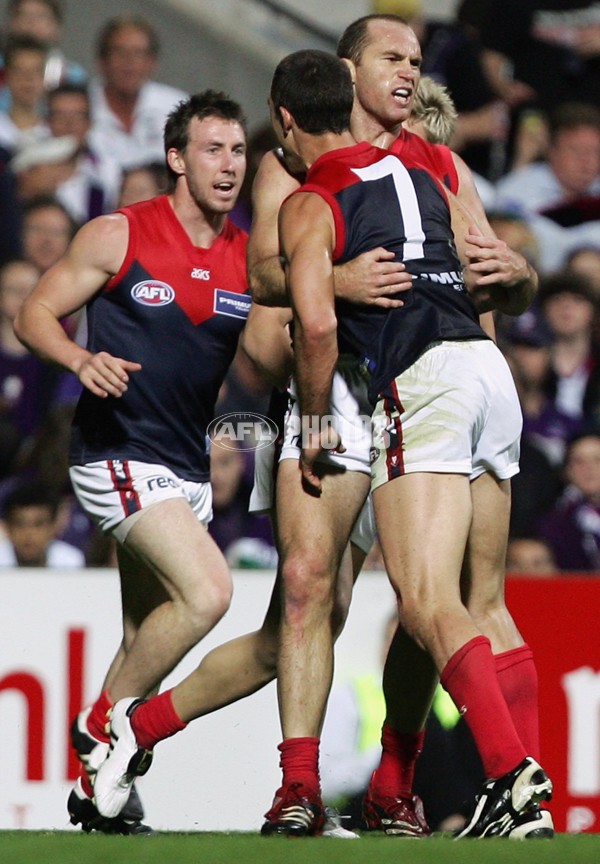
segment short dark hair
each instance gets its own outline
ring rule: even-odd
[[[62,24],[64,16],[63,5],[59,0],[38,0],[47,7],[57,22],[57,23]],[[13,16],[18,12],[19,8],[26,0],[9,0],[7,7],[7,15],[9,18]]]
[[[410,26],[408,21],[404,18],[398,15],[390,14],[375,14],[365,15],[351,23],[343,32],[338,42],[336,55],[340,58],[351,60],[355,65],[359,64],[364,50],[370,40],[368,26],[371,21],[379,20],[402,24]]]
[[[48,91],[46,99],[50,101],[56,97],[64,95],[81,95],[89,104],[90,100],[90,95],[87,85],[70,82],[64,82]]]
[[[564,102],[548,113],[549,128],[551,140],[554,141],[559,133],[566,130],[576,129],[582,127],[593,127],[600,132],[600,109],[595,105],[590,103],[568,102]]]
[[[148,39],[149,46],[149,51],[152,56],[158,56],[160,49],[160,41],[157,32],[153,26],[144,16],[133,15],[122,15],[113,17],[106,22],[99,32],[97,40],[97,56],[102,59],[106,58],[110,51],[112,38],[115,34],[124,29],[131,27],[139,30],[145,33]]]
[[[600,306],[600,302],[588,277],[582,274],[564,268],[543,277],[540,281],[538,296],[539,304],[543,308],[549,300],[557,296],[568,294],[578,296],[592,304],[597,311]]]
[[[201,120],[211,117],[216,117],[225,120],[238,123],[247,135],[247,119],[239,103],[230,98],[225,92],[208,89],[179,102],[167,117],[164,128],[164,146],[165,156],[172,147],[179,151],[184,151],[189,141],[190,122],[194,118]],[[176,180],[178,175],[167,165],[170,177]]]
[[[23,223],[31,214],[41,210],[50,209],[54,209],[62,213],[65,217],[66,222],[68,223],[70,236],[72,238],[76,232],[79,226],[69,211],[54,195],[42,193],[31,198],[24,202],[22,208],[22,217]]]
[[[341,133],[348,130],[353,102],[353,87],[350,72],[346,64],[334,55],[321,50],[307,49],[290,54],[281,61],[276,68],[271,85],[271,100],[276,113],[283,107],[289,111],[300,128],[310,134],[322,134],[326,132]]]
[[[141,171],[146,172],[150,175],[156,186],[162,192],[168,191],[169,183],[169,176],[167,166],[162,162],[152,161],[134,164],[122,170],[121,187],[130,175]]]
[[[41,482],[33,481],[18,486],[6,496],[3,511],[4,519],[9,522],[17,510],[30,507],[43,507],[47,509],[52,520],[56,518],[59,506],[59,497],[53,488]]]
[[[42,59],[45,59],[48,53],[48,48],[46,44],[35,37],[27,34],[19,35],[15,34],[7,37],[6,43],[4,49],[4,64],[5,68],[9,68],[12,64],[16,55],[24,51],[33,51],[38,53]]]

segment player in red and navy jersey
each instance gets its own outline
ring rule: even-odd
[[[301,472],[312,494],[323,495],[327,488],[318,461],[323,450],[344,448],[330,416],[330,394],[339,352],[339,336],[356,354],[371,378],[370,395],[375,407],[373,418],[372,488],[377,528],[388,575],[396,592],[403,631],[415,646],[405,665],[395,669],[396,682],[410,680],[416,691],[403,690],[407,701],[413,700],[435,670],[471,729],[487,779],[459,836],[548,836],[552,831],[538,805],[552,794],[552,783],[531,752],[540,746],[531,729],[521,728],[522,712],[504,693],[496,657],[517,652],[523,661],[528,650],[500,597],[497,603],[498,621],[482,627],[481,612],[469,608],[469,591],[501,594],[510,507],[510,479],[517,471],[522,421],[518,398],[506,360],[479,326],[475,307],[463,284],[446,194],[424,170],[408,168],[386,151],[356,143],[348,128],[354,90],[346,66],[324,52],[304,51],[286,57],[275,70],[271,91],[273,123],[283,145],[309,168],[305,185],[285,201],[280,211],[279,229],[294,318],[295,369],[303,427]],[[415,278],[401,308],[363,310],[335,300],[333,262],[362,253],[371,245],[392,249]],[[267,818],[276,831],[290,819],[311,821],[319,805],[318,764],[314,759],[284,763],[283,785]],[[370,785],[366,815],[385,821],[385,799],[400,794],[410,778],[381,765]],[[284,736],[293,741],[294,725],[284,705],[281,711]],[[282,607],[295,604],[284,577]],[[288,695],[279,668],[279,702]],[[527,272],[521,278],[527,299]],[[411,716],[409,705],[395,707]]]
[[[332,634],[338,634],[348,608],[353,574],[345,571],[338,580],[337,563],[344,551],[358,511],[368,492],[370,435],[365,435],[359,465],[341,462],[329,476],[333,498],[312,499],[304,509],[305,496],[298,481],[298,450],[291,447],[279,469],[283,494],[280,498],[281,515],[285,522],[281,561],[307,578],[299,620],[306,629],[302,641],[309,651],[314,678],[295,694],[304,702],[296,712],[299,724],[308,729],[319,724],[328,690]],[[277,584],[262,627],[211,651],[190,677],[175,687],[172,698],[183,721],[189,721],[255,691],[275,677],[279,618],[279,590]],[[285,295],[277,232],[277,213],[284,198],[299,185],[299,179],[284,168],[274,152],[266,155],[254,188],[254,215],[249,246],[250,279],[261,297],[272,288]],[[385,80],[380,89],[384,95],[377,98],[366,85],[368,76],[362,74],[356,90],[358,99],[372,98],[374,115],[380,112],[387,125],[388,100],[396,112],[390,120],[395,134],[410,110],[412,95],[400,101],[390,93],[390,79],[403,82],[412,92],[418,80],[419,45],[411,29],[394,16],[383,31],[367,32],[365,41],[388,51],[392,40],[394,63],[376,75]],[[340,291],[360,302],[397,306],[403,302],[388,295],[409,287],[412,279],[393,253],[379,247],[336,269]],[[290,344],[284,326],[289,310],[253,306],[243,339],[247,349],[275,379],[285,380],[285,368],[290,356]],[[492,237],[483,239],[481,272],[508,283],[522,274],[522,259]],[[158,725],[154,699],[134,710],[130,723],[141,746],[150,748],[169,733],[168,727]],[[420,837],[429,831],[410,794],[407,798],[393,798],[398,821],[386,817],[390,832]],[[399,770],[411,775],[419,738],[415,735],[392,751]],[[354,574],[358,572],[374,533],[366,518],[353,546]],[[344,411],[347,403],[352,418],[366,414],[347,385],[358,366],[346,378],[339,376]],[[327,630],[319,652],[312,651],[315,606],[319,609],[318,626]],[[309,826],[289,824],[289,833],[314,833],[322,828],[321,814]],[[379,56],[374,50],[364,58],[364,72],[377,69]],[[316,742],[312,732],[305,732],[304,746],[314,752]],[[444,156],[440,177],[453,174]],[[382,16],[367,22],[368,29]],[[328,575],[316,582],[315,574]],[[358,100],[355,104],[359,113],[363,110]],[[413,145],[421,150],[418,140]]]
[[[229,605],[233,585],[225,559],[205,528],[212,514],[206,435],[220,387],[233,356],[250,306],[246,275],[246,235],[227,219],[239,193],[246,167],[246,121],[239,105],[221,92],[205,91],[176,106],[165,124],[165,151],[173,192],[93,220],[81,228],[64,256],[43,278],[23,306],[16,323],[17,335],[33,352],[76,374],[84,387],[75,415],[70,453],[72,483],[81,503],[102,529],[116,537],[122,588],[124,636],[121,648],[110,668],[99,700],[75,719],[72,737],[85,769],[68,801],[72,820],[85,828],[117,833],[144,833],[139,800],[131,797],[118,817],[105,819],[96,810],[90,779],[108,751],[107,712],[116,700],[151,693],[189,650],[221,619]],[[59,322],[64,316],[86,305],[88,319],[88,346],[84,348],[69,339]],[[168,699],[163,706],[164,722],[179,722]]]
[[[470,235],[470,270],[480,289],[487,284],[534,288],[538,279],[525,260],[493,236],[470,173],[463,161],[444,146],[434,146],[401,129],[409,115],[420,75],[421,51],[416,35],[404,20],[392,15],[370,15],[353,22],[341,37],[338,52],[350,68],[355,89],[351,123],[354,138],[390,148],[398,140],[406,167],[424,167],[456,194],[479,228],[479,236]],[[427,710],[430,682],[423,677],[422,693],[411,683],[411,701],[405,700],[392,674],[385,674],[388,713],[382,739],[383,753],[381,770],[376,773],[368,801],[368,826],[393,835],[419,837],[429,833],[419,803],[412,794],[412,779],[416,760],[424,742],[422,730]],[[272,152],[263,158],[254,186],[255,213],[249,243],[249,273],[254,299],[267,303],[286,302],[277,228],[278,211],[284,198],[299,187],[298,164],[294,163],[295,174],[285,171],[280,160]],[[296,559],[313,560],[320,552],[320,560],[312,566],[335,575],[336,559],[325,544],[315,550],[314,535],[326,525],[329,537],[336,531],[337,547],[343,546],[351,528],[352,510],[343,510],[348,524],[340,525],[340,511],[325,498],[305,500],[294,478],[295,466],[290,458],[278,468],[285,494],[278,503],[278,524],[288,529],[287,553],[292,570]],[[400,308],[411,278],[393,252],[380,245],[358,258],[334,268],[336,297],[383,308]],[[288,737],[281,743],[282,763],[313,759],[318,746],[319,719],[323,710],[323,681],[330,680],[331,644],[321,654],[321,665],[313,664],[309,699],[301,698],[299,689],[289,686],[288,700],[298,738]],[[303,605],[295,619],[305,635],[289,635],[290,642],[303,647],[307,658],[316,637],[313,627],[328,627],[326,615],[317,616],[314,608],[325,609],[324,599],[314,589],[303,591]],[[480,607],[482,619],[494,620],[503,602],[502,593],[479,594],[473,590],[473,604]],[[508,681],[518,663],[535,680],[534,662],[521,651],[514,661],[507,656],[505,677]],[[345,497],[366,495],[342,473],[325,478],[330,487],[346,483]],[[389,668],[404,663],[404,637],[400,632],[391,647]],[[268,819],[264,830],[299,832],[303,827],[291,820],[274,820]],[[262,319],[264,329],[279,311],[254,305],[253,315]],[[353,547],[354,577],[360,569],[364,550]],[[533,729],[538,719],[535,699],[525,713]],[[350,594],[351,581],[343,573],[346,603]],[[316,577],[307,570],[304,574],[307,584]],[[343,454],[327,457],[343,464]],[[340,376],[336,373],[333,386],[335,392]]]

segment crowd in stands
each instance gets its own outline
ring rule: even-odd
[[[557,18],[543,1],[526,4],[539,15],[524,14],[519,0],[461,0],[451,22],[425,19],[418,3],[399,0],[394,11],[408,14],[423,46],[423,72],[446,87],[459,113],[451,145],[472,169],[494,231],[529,259],[540,275],[540,291],[533,307],[518,318],[497,317],[498,342],[511,364],[524,415],[521,472],[513,483],[512,539],[507,567],[516,572],[539,568],[541,572],[600,572],[600,15],[594,2],[569,2],[569,14]],[[77,228],[90,218],[166,191],[161,126],[167,113],[187,93],[158,81],[159,34],[140,16],[109,16],[97,36],[94,69],[86,70],[64,56],[60,46],[66,11],[61,0],[9,0],[1,27],[0,126],[0,511],[5,523],[0,566],[26,565],[33,559],[18,551],[14,536],[30,529],[46,537],[47,555],[34,559],[50,566],[84,560],[90,566],[113,564],[114,549],[100,538],[79,507],[69,486],[65,443],[79,387],[76,378],[52,369],[27,352],[13,334],[12,323],[20,303],[42,274],[60,258]],[[251,453],[234,449],[218,453],[214,461],[215,517],[211,531],[234,566],[273,566],[273,541],[266,517],[248,517],[247,506],[252,469]],[[240,353],[223,387],[220,410],[266,413],[270,387]],[[251,225],[251,185],[260,157],[276,143],[266,120],[250,134],[247,179],[232,218],[246,230]],[[85,318],[65,319],[64,326],[80,340],[85,339]]]

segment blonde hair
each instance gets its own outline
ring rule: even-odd
[[[410,117],[405,125],[412,131],[419,134],[431,143],[438,144],[448,144],[454,132],[458,115],[453,101],[446,87],[428,76],[422,76],[416,92]]]

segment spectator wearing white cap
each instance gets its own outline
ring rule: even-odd
[[[77,142],[76,156],[69,164],[69,171],[56,190],[56,195],[79,224],[98,216],[108,213],[116,208],[122,180],[122,168],[116,160],[94,148],[90,139],[91,123],[91,109],[88,89],[85,85],[63,84],[48,93],[48,124],[52,135],[59,139],[66,135],[73,136]]]
[[[75,160],[78,147],[77,139],[72,136],[62,136],[58,138],[47,138],[30,142],[18,150],[7,167],[0,175],[0,264],[23,254],[23,211],[30,200],[43,196],[54,201],[57,207],[64,207],[56,198],[56,192],[62,182],[67,179],[72,168],[70,163]],[[65,217],[67,221],[73,221],[71,214],[67,210]]]

